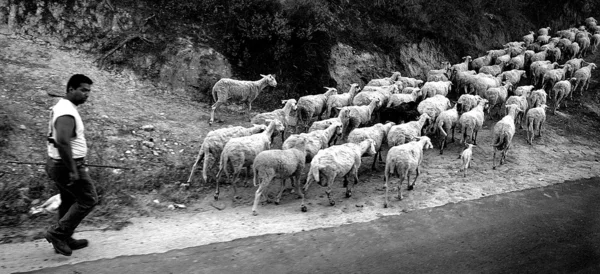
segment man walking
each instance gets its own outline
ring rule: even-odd
[[[80,249],[88,246],[88,241],[84,239],[76,240],[72,238],[74,231],[79,224],[91,211],[98,201],[95,187],[89,176],[88,171],[84,164],[87,148],[83,122],[77,110],[77,106],[86,102],[91,90],[92,80],[83,74],[75,74],[68,80],[66,94],[52,109],[49,123],[48,146],[48,159],[46,165],[46,172],[55,183],[59,191],[62,202],[58,209],[58,222],[48,229],[45,236],[46,240],[52,244],[56,252],[69,257],[73,250]]]

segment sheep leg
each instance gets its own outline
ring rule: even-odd
[[[456,126],[454,126],[451,128],[452,132],[452,139],[451,143],[454,143],[455,141],[455,134],[454,136],[455,132]]]
[[[305,196],[302,190],[302,187],[300,181],[300,174],[302,173],[298,173],[297,175],[291,177],[292,186],[295,183],[299,197],[300,198],[302,199],[301,207],[301,211],[304,212],[308,211],[307,210],[307,208],[305,205]]]
[[[257,208],[257,206],[265,188],[267,187],[270,182],[269,180],[262,180],[260,183],[258,188],[255,194],[255,197],[252,209],[252,212],[254,216],[258,215]]]
[[[474,145],[477,145],[476,138],[477,140],[478,130],[476,129],[474,129],[471,134],[472,136],[472,140]]]
[[[420,174],[420,169],[418,166],[416,169],[416,174],[414,179],[412,183],[413,184],[409,184],[407,188],[409,190],[413,190],[417,179]],[[406,183],[410,183],[410,180],[409,181]]]
[[[497,147],[494,147],[493,156],[493,169],[496,169],[496,160],[495,158],[497,149],[495,148]]]
[[[386,162],[386,166],[384,174],[385,191],[384,202],[384,208],[387,208],[388,206],[388,201],[389,183],[390,168]]]
[[[191,170],[190,176],[188,178],[187,183],[190,184],[195,170],[196,170],[197,166],[204,156],[204,150],[201,148],[199,153],[195,161]]]
[[[397,192],[398,192],[397,198],[399,199],[397,200],[401,200],[403,199],[402,192],[402,184],[405,178],[406,180],[407,178],[407,185],[409,184],[410,180],[410,174],[407,169],[407,171],[404,174],[400,172],[402,171],[398,167],[396,171],[399,176],[399,180]]]
[[[371,169],[373,171],[377,171],[376,164],[378,155],[380,155],[380,151],[378,151],[377,151],[375,156],[374,154],[374,156]]]
[[[248,187],[248,181],[251,168],[251,166],[247,166],[246,168],[245,175],[244,187]]]
[[[280,189],[276,198],[275,204],[278,205],[280,204],[280,201],[283,193],[285,189],[285,183],[286,179],[283,179],[281,180]]]
[[[249,122],[251,121],[250,112],[252,107],[251,106],[252,102],[250,101],[247,102],[248,108],[246,114],[246,116]]]
[[[333,206],[335,205],[335,201],[332,199],[331,194],[332,189],[331,187],[334,182],[335,176],[330,176],[330,178],[328,178],[327,189],[326,191],[327,197],[331,206]]]
[[[346,198],[350,198],[352,195],[352,184],[349,184],[348,175],[345,175],[344,178],[344,186],[346,189]]]
[[[209,126],[210,126],[214,123],[215,115],[216,112],[221,105],[225,103],[221,101],[217,101],[211,108],[211,117],[209,122]]]

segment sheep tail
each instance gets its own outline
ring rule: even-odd
[[[313,178],[316,182],[320,182],[320,169],[316,166],[310,170],[313,176]]]
[[[508,134],[507,132],[503,132],[501,136],[497,137],[500,139],[497,139],[497,143],[493,144],[493,147],[498,148],[496,149],[503,150],[508,144]]]
[[[447,135],[447,134],[443,127],[443,122],[438,124],[438,129],[443,136],[446,137]]]
[[[213,103],[216,103],[218,98],[217,97],[217,91],[213,86],[212,93]]]

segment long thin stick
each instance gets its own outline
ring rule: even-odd
[[[116,166],[108,165],[103,165],[87,164],[86,162],[85,166],[94,167],[104,168],[108,168],[121,169],[128,170],[132,169],[132,168]],[[46,165],[46,163],[27,162],[11,161],[7,161],[7,163],[18,164],[40,165]]]

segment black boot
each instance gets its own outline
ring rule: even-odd
[[[56,252],[63,255],[67,256],[71,256],[72,254],[72,250],[69,246],[66,241],[48,231],[47,233],[46,231],[45,239],[52,244]]]
[[[67,242],[68,246],[73,250],[76,250],[84,248],[88,246],[88,240],[84,239],[74,239],[71,237],[69,237],[66,242]]]

